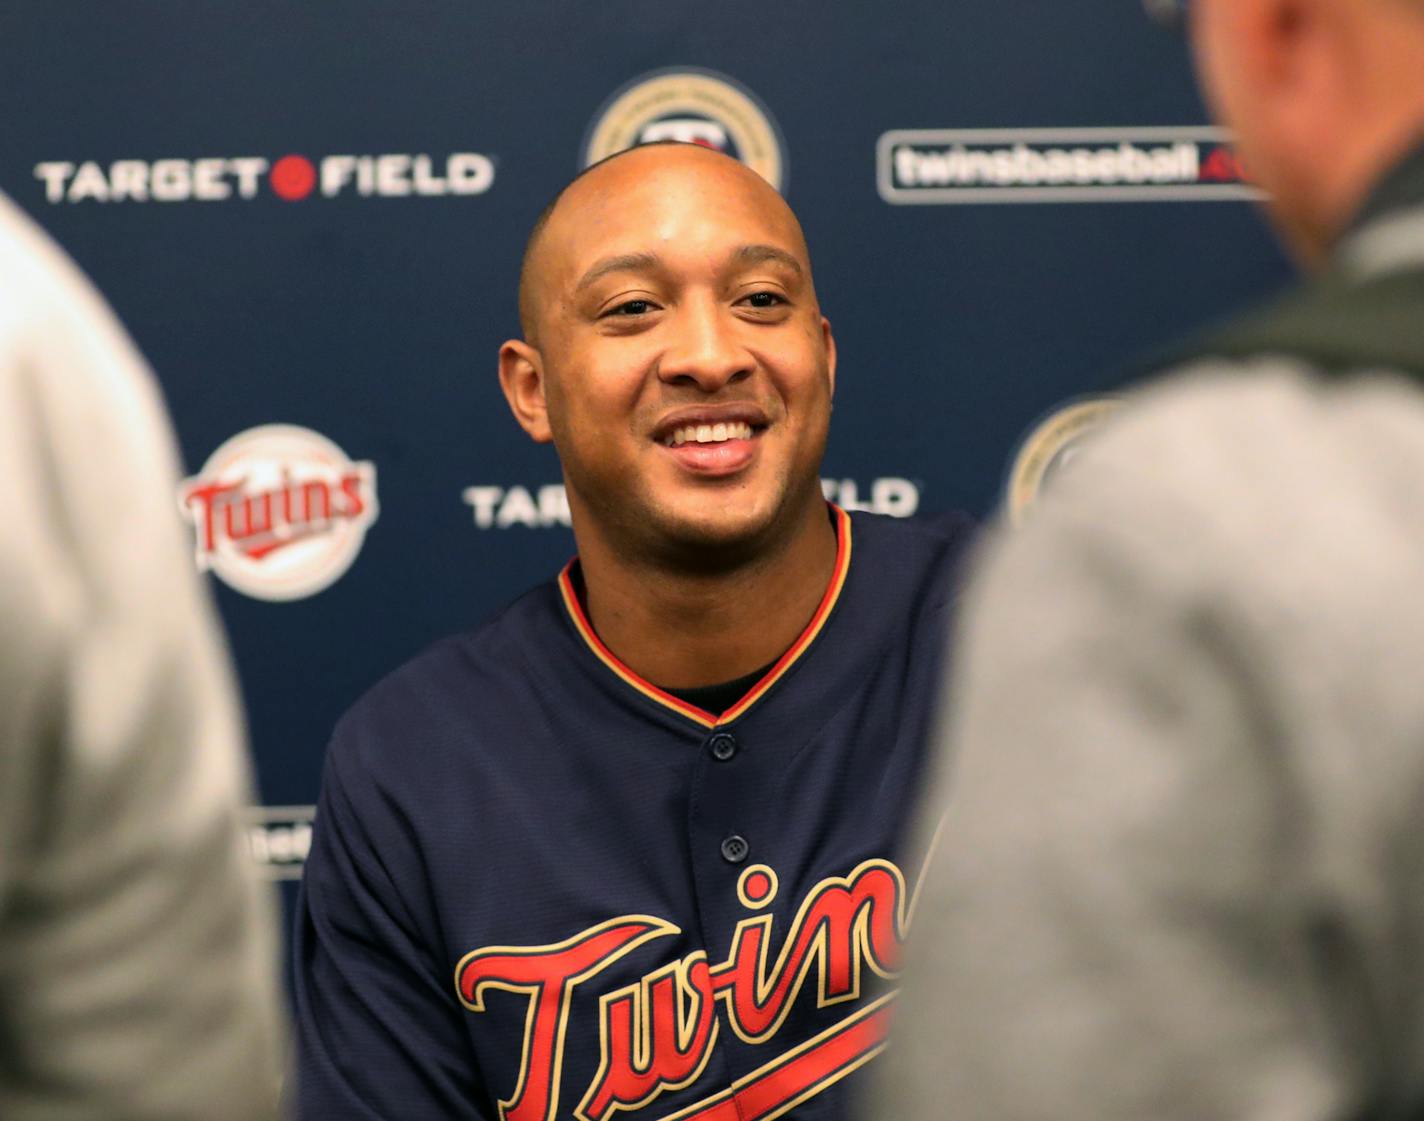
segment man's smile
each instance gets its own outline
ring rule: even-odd
[[[701,424],[690,424],[676,429],[663,440],[664,446],[675,447],[688,443],[706,444],[721,443],[730,440],[748,440],[752,438],[753,428],[747,423],[735,421],[731,423]]]
[[[742,471],[754,460],[759,450],[757,442],[770,423],[766,413],[756,405],[740,402],[680,409],[667,415],[655,428],[652,438],[684,469],[703,477],[725,477]]]

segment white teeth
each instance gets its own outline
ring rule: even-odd
[[[724,442],[731,439],[751,439],[753,430],[749,424],[742,422],[725,422],[727,423],[689,425],[676,429],[665,440],[667,446],[676,447],[688,442],[703,444]]]

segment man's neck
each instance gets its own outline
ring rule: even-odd
[[[781,542],[750,561],[718,570],[683,570],[665,563],[630,566],[607,550],[580,543],[580,560],[590,621],[603,643],[635,673],[662,687],[676,689],[720,684],[747,674],[775,660],[794,643],[814,615],[833,573],[837,549],[836,533],[823,503],[817,502],[807,508]]]
[[[1316,263],[1322,265],[1345,234],[1358,223],[1381,185],[1406,157],[1410,155],[1424,138],[1424,120],[1382,123],[1356,140],[1348,158],[1334,177],[1322,177],[1324,235]]]

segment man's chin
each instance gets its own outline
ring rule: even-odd
[[[709,566],[719,567],[729,562],[738,563],[764,549],[773,532],[777,519],[778,506],[768,502],[753,502],[741,497],[730,497],[720,501],[703,501],[666,507],[650,512],[649,527],[662,542],[663,552],[695,567]]]

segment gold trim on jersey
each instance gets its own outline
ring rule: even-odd
[[[568,563],[559,575],[558,584],[565,607],[577,631],[594,655],[617,676],[640,693],[705,728],[729,724],[741,716],[776,684],[808,648],[822,630],[838,600],[848,574],[852,548],[851,518],[845,511],[831,504],[837,535],[837,551],[832,574],[826,592],[807,626],[796,640],[759,681],[736,704],[718,716],[682,700],[644,679],[620,660],[599,640],[580,603],[570,575],[577,558]]]

